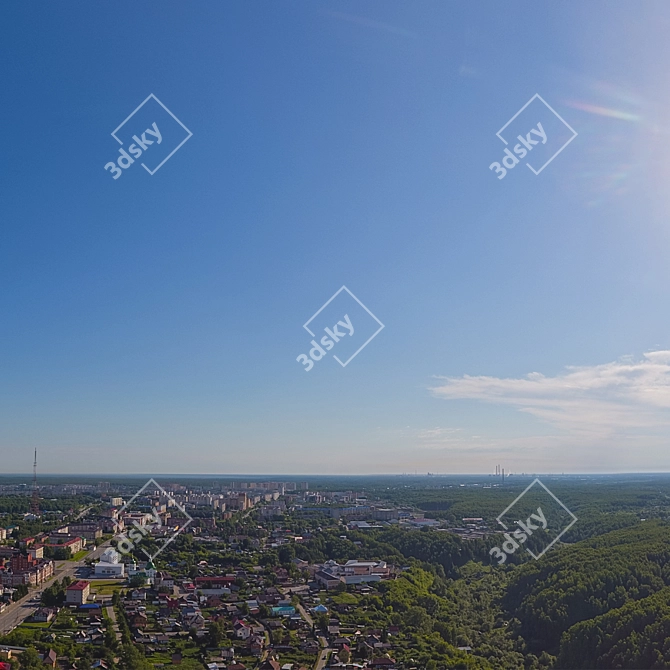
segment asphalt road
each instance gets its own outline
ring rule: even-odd
[[[325,636],[319,634],[318,638],[321,645],[321,649],[313,670],[322,670],[325,666],[332,649],[328,646],[328,642]],[[313,618],[301,604],[297,604],[297,609],[305,621],[312,627],[314,624]]]
[[[46,582],[35,588],[31,588],[27,596],[20,600],[7,606],[6,610],[0,614],[0,634],[4,635],[8,633],[30,616],[40,607],[40,600],[42,592],[56,579],[60,580],[66,576],[77,579],[84,576],[80,571],[85,565],[85,560],[98,558],[109,545],[108,541],[78,561],[56,561],[55,576]]]
[[[309,625],[310,627],[314,627],[314,623],[313,619],[303,606],[302,604],[298,603],[297,605],[297,609],[303,618]]]
[[[320,670],[325,667],[330,653],[332,650],[328,647],[326,647],[321,650],[320,655],[314,667],[314,670]],[[325,641],[325,638],[320,638],[322,645]]]

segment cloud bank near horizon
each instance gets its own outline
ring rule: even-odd
[[[439,383],[429,390],[435,397],[447,400],[472,400],[499,406],[507,406],[536,418],[549,431],[546,435],[497,438],[464,435],[456,428],[436,428],[422,431],[419,437],[424,446],[440,447],[457,446],[465,450],[493,451],[498,447],[508,450],[572,448],[575,452],[586,447],[607,446],[614,451],[608,453],[600,452],[601,456],[609,458],[622,448],[648,447],[650,456],[670,439],[670,349],[647,352],[639,360],[627,356],[613,362],[589,366],[569,366],[560,374],[551,377],[535,371],[518,378],[502,378],[486,376],[438,377]]]

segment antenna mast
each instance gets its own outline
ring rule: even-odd
[[[37,450],[35,447],[34,458],[33,471],[32,492],[30,510],[33,515],[38,516],[40,515],[39,502],[39,497],[37,479]]]

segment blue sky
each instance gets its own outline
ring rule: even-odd
[[[250,473],[490,472],[498,462],[512,472],[669,471],[670,463],[670,309],[670,164],[670,76],[668,72],[670,7],[665,3],[570,2],[540,6],[532,2],[382,2],[238,2],[4,3],[0,11],[0,64],[3,88],[0,199],[0,457],[5,472],[27,472],[36,446],[43,472]],[[537,176],[520,163],[500,181],[489,167],[506,149],[495,133],[537,92],[579,135]],[[328,354],[307,372],[295,358],[311,347],[303,324],[344,284],[386,327],[344,368]],[[134,163],[117,181],[103,166],[120,155],[112,133],[151,92],[194,134],[153,176]]]

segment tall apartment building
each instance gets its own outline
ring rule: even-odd
[[[66,590],[66,603],[69,604],[83,605],[87,602],[90,592],[90,582],[84,580],[80,580],[68,586]]]
[[[21,554],[14,554],[10,560],[9,571],[3,574],[3,584],[13,586],[24,584],[36,586],[44,582],[54,575],[54,562],[48,559],[38,559],[31,556],[25,556]]]
[[[96,523],[83,523],[81,524],[72,524],[68,526],[69,532],[70,534],[82,537],[88,541],[93,541],[102,537],[102,528]]]

